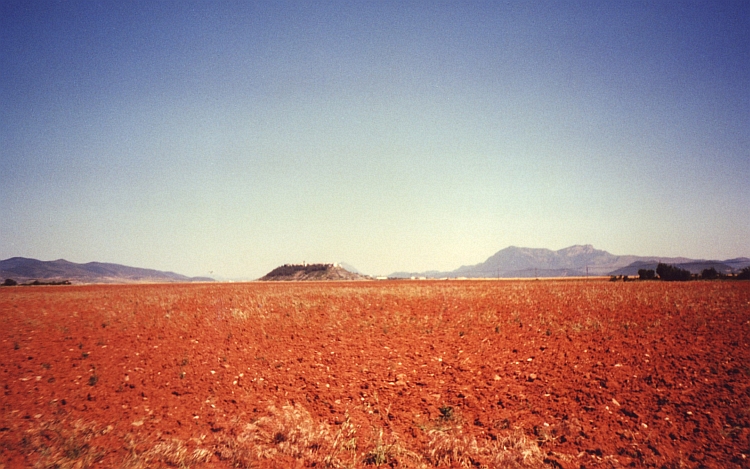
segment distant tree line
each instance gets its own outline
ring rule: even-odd
[[[720,273],[713,267],[703,269],[700,274],[693,274],[689,271],[670,264],[659,263],[656,269],[638,269],[638,280],[653,280],[658,279],[666,281],[685,281],[701,279],[705,280],[724,279],[731,278],[741,280],[750,280],[750,266],[744,268],[737,274],[733,276]],[[612,281],[620,280],[627,281],[634,280],[626,276],[613,276],[609,279]]]
[[[656,270],[656,273],[661,280],[670,281],[686,281],[691,280],[692,276],[691,272],[685,269],[680,268],[669,264],[659,263]]]
[[[639,269],[638,272],[640,281],[641,280],[651,280],[655,279],[656,275],[656,272],[652,269]]]
[[[20,286],[28,286],[51,285],[71,285],[71,282],[69,280],[53,281],[44,282],[37,280],[28,283],[20,284]],[[11,278],[7,278],[0,286],[15,286],[19,285],[17,281]]]

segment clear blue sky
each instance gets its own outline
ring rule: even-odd
[[[397,271],[445,270],[480,262],[507,245],[556,249],[583,243],[618,254],[727,258],[750,255],[750,1],[435,2],[55,1],[4,1],[0,3],[0,259],[19,256],[80,262],[105,261],[195,275],[255,278],[283,263],[344,261],[374,275]]]

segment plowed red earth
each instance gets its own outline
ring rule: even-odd
[[[0,467],[229,467],[248,464],[263,467],[325,466],[320,444],[300,452],[288,451],[291,436],[274,433],[264,443],[248,424],[267,422],[293,410],[333,438],[344,427],[356,430],[355,442],[339,447],[337,466],[383,463],[403,467],[470,464],[493,467],[492,454],[476,452],[462,460],[460,452],[440,458],[431,439],[438,431],[486,447],[512,433],[526,435],[545,459],[532,465],[552,467],[750,467],[750,282],[732,282],[476,281],[410,282],[355,283],[110,285],[0,288],[1,367]]]

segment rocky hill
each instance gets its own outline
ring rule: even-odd
[[[370,277],[348,271],[339,264],[287,264],[279,266],[258,280],[262,281],[327,281],[344,280],[348,281],[371,280]]]
[[[15,257],[0,261],[0,279],[12,279],[20,283],[29,283],[35,281],[42,283],[51,283],[67,281],[75,283],[123,283],[146,282],[180,282],[213,281],[213,279],[202,277],[189,277],[171,272],[165,272],[156,270],[131,267],[117,264],[94,262],[80,264],[67,261],[63,259],[48,261],[19,257]]]

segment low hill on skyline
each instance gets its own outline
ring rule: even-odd
[[[0,261],[0,278],[5,279],[10,278],[20,283],[24,283],[36,280],[48,282],[67,280],[76,283],[125,283],[148,282],[181,282],[214,281],[207,277],[189,277],[172,272],[167,272],[150,269],[139,268],[110,263],[93,262],[82,264],[75,263],[62,259],[47,261],[21,257],[14,257]]]
[[[261,281],[319,281],[342,280],[372,280],[368,277],[357,273],[350,272],[338,264],[287,264],[278,267],[259,279]]]

